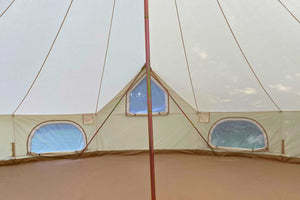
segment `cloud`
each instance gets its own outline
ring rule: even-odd
[[[223,99],[221,100],[220,101],[220,102],[224,102],[225,103],[233,101],[230,99]]]
[[[256,100],[253,104],[254,106],[258,108],[262,108],[265,107],[265,103],[264,102],[260,100]]]
[[[195,51],[193,52],[199,55],[197,56],[199,56],[203,59],[206,59],[208,56],[206,52],[202,50],[198,47],[195,47],[191,50]]]
[[[238,93],[240,93],[248,95],[256,94],[256,90],[253,88],[246,88],[244,89],[236,89],[235,91]]]
[[[290,80],[294,79],[293,78],[291,75],[287,74],[285,75],[285,79]]]
[[[206,52],[203,52],[199,54],[201,58],[206,59],[208,56]]]
[[[291,90],[293,88],[286,86],[285,86],[281,84],[277,84],[275,85],[269,85],[270,88],[277,89],[279,91],[287,92]]]

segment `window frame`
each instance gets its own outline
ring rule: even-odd
[[[212,148],[216,149],[236,151],[244,151],[248,152],[261,151],[268,151],[269,149],[269,144],[268,135],[262,124],[255,120],[251,118],[243,117],[225,117],[227,118],[222,118],[218,120],[210,127],[208,135],[208,142]],[[220,146],[216,146],[211,143],[212,139],[212,134],[215,128],[220,124],[227,121],[246,121],[251,123],[255,125],[260,130],[264,137],[264,147],[255,149],[242,148],[236,147],[230,147]]]
[[[146,116],[149,114],[145,113],[131,113],[130,110],[130,95],[129,95],[136,87],[138,85],[142,82],[145,77],[146,79],[146,74],[143,74],[134,85],[126,94],[125,108],[125,112],[127,116]],[[152,112],[153,117],[154,116],[167,115],[169,114],[169,91],[163,88],[159,82],[151,75],[151,80],[163,91],[165,96],[166,96],[165,101],[165,111],[161,112]]]
[[[33,128],[28,136],[27,143],[27,155],[48,155],[67,154],[72,154],[82,150],[86,147],[87,143],[87,136],[84,130],[78,123],[68,120],[48,120],[50,121],[45,121],[40,123]],[[37,131],[38,130],[43,127],[52,124],[69,124],[75,126],[81,133],[83,137],[84,147],[81,149],[74,151],[62,151],[52,152],[36,153],[31,151],[32,139]]]

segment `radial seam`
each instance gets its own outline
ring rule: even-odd
[[[216,0],[219,7],[225,20],[228,27],[229,28],[232,35],[240,51],[248,65],[251,71],[255,77],[261,87],[265,93],[271,101],[276,108],[280,111],[283,111],[280,108],[273,99],[267,91],[259,79],[252,66],[247,58],[238,41],[237,38],[234,33],[231,27],[223,9],[222,8],[220,3],[219,0]]]
[[[284,5],[286,4],[283,4],[281,0],[277,0],[289,13],[299,24],[300,22],[300,21],[288,8]]]
[[[0,14],[0,19],[2,17],[11,6],[15,1],[16,0],[13,0],[4,11]]]
[[[185,58],[186,63],[187,65],[189,76],[191,86],[192,90],[195,103],[195,104],[197,111],[199,111],[197,102],[196,98],[195,91],[191,75],[189,62],[188,59],[185,45],[183,33],[180,19],[179,14],[177,3],[177,2],[178,1],[174,0],[176,9],[177,17],[178,22],[181,36],[181,39],[183,47]]]
[[[22,104],[30,92],[32,88],[39,76],[49,56],[57,39],[60,32],[63,26],[70,9],[73,3],[73,0],[71,0],[71,1],[68,8],[66,13],[61,24],[57,33],[55,37],[47,54],[35,78],[29,88],[27,92],[24,97],[18,105],[16,109],[14,110],[13,114],[13,116]]]
[[[109,29],[108,37],[107,39],[107,43],[106,47],[104,60],[103,65],[102,72],[100,80],[98,94],[97,98],[96,107],[95,113],[97,113],[99,100],[100,98],[100,94],[102,86],[102,85],[105,69],[107,59],[108,51],[110,40],[111,33],[113,20],[114,16],[114,15],[116,0],[114,0],[113,5],[112,13],[111,18]]]

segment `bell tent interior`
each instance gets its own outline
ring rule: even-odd
[[[132,200],[151,199],[191,200],[206,199],[300,199],[299,183],[300,177],[300,143],[300,0],[64,0],[0,0],[0,199],[128,199]]]

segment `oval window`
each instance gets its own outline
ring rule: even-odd
[[[267,138],[266,134],[264,130],[258,123],[254,121],[249,119],[239,118],[228,118],[219,121],[211,128],[209,140],[210,144],[216,147],[222,147],[233,148],[253,150],[264,149],[267,147]]]
[[[39,154],[43,153],[64,152],[74,152],[80,150],[84,148],[86,143],[85,136],[81,127],[75,123],[69,122],[63,122],[47,122],[40,125],[34,129],[30,135],[28,145],[28,149],[30,153],[34,153]]]

